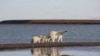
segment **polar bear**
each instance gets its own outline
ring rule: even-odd
[[[57,42],[62,42],[62,39],[63,35],[68,31],[51,31],[49,35],[52,40],[52,42],[55,42],[57,39]]]
[[[42,43],[46,43],[50,42],[51,39],[50,36],[42,36],[41,41]]]
[[[40,43],[41,41],[42,35],[38,35],[40,36],[33,36],[32,40],[30,41],[33,43]]]

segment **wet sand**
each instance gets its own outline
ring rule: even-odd
[[[39,43],[35,44],[31,43],[23,43],[9,44],[0,44],[0,50],[11,49],[16,49],[29,48],[35,48],[48,47],[63,47],[76,46],[100,46],[100,42],[62,42],[60,43],[56,42],[54,43]]]

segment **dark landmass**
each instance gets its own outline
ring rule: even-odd
[[[100,24],[100,20],[4,20],[6,21],[1,21],[0,24]]]
[[[30,48],[35,48],[48,47],[62,47],[75,46],[100,46],[100,42],[63,42],[57,43],[59,42],[56,42],[52,43],[35,43],[37,44],[29,43],[23,43],[9,44],[0,44],[0,50],[13,49],[17,49]]]

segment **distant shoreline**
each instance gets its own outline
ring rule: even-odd
[[[6,21],[1,21],[0,24],[100,24],[100,20],[4,20]]]

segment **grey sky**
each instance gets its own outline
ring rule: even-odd
[[[58,19],[95,19],[93,18],[97,19],[100,19],[100,0],[0,0],[0,20],[4,20],[8,19],[6,20],[15,19],[55,19],[53,18]]]

